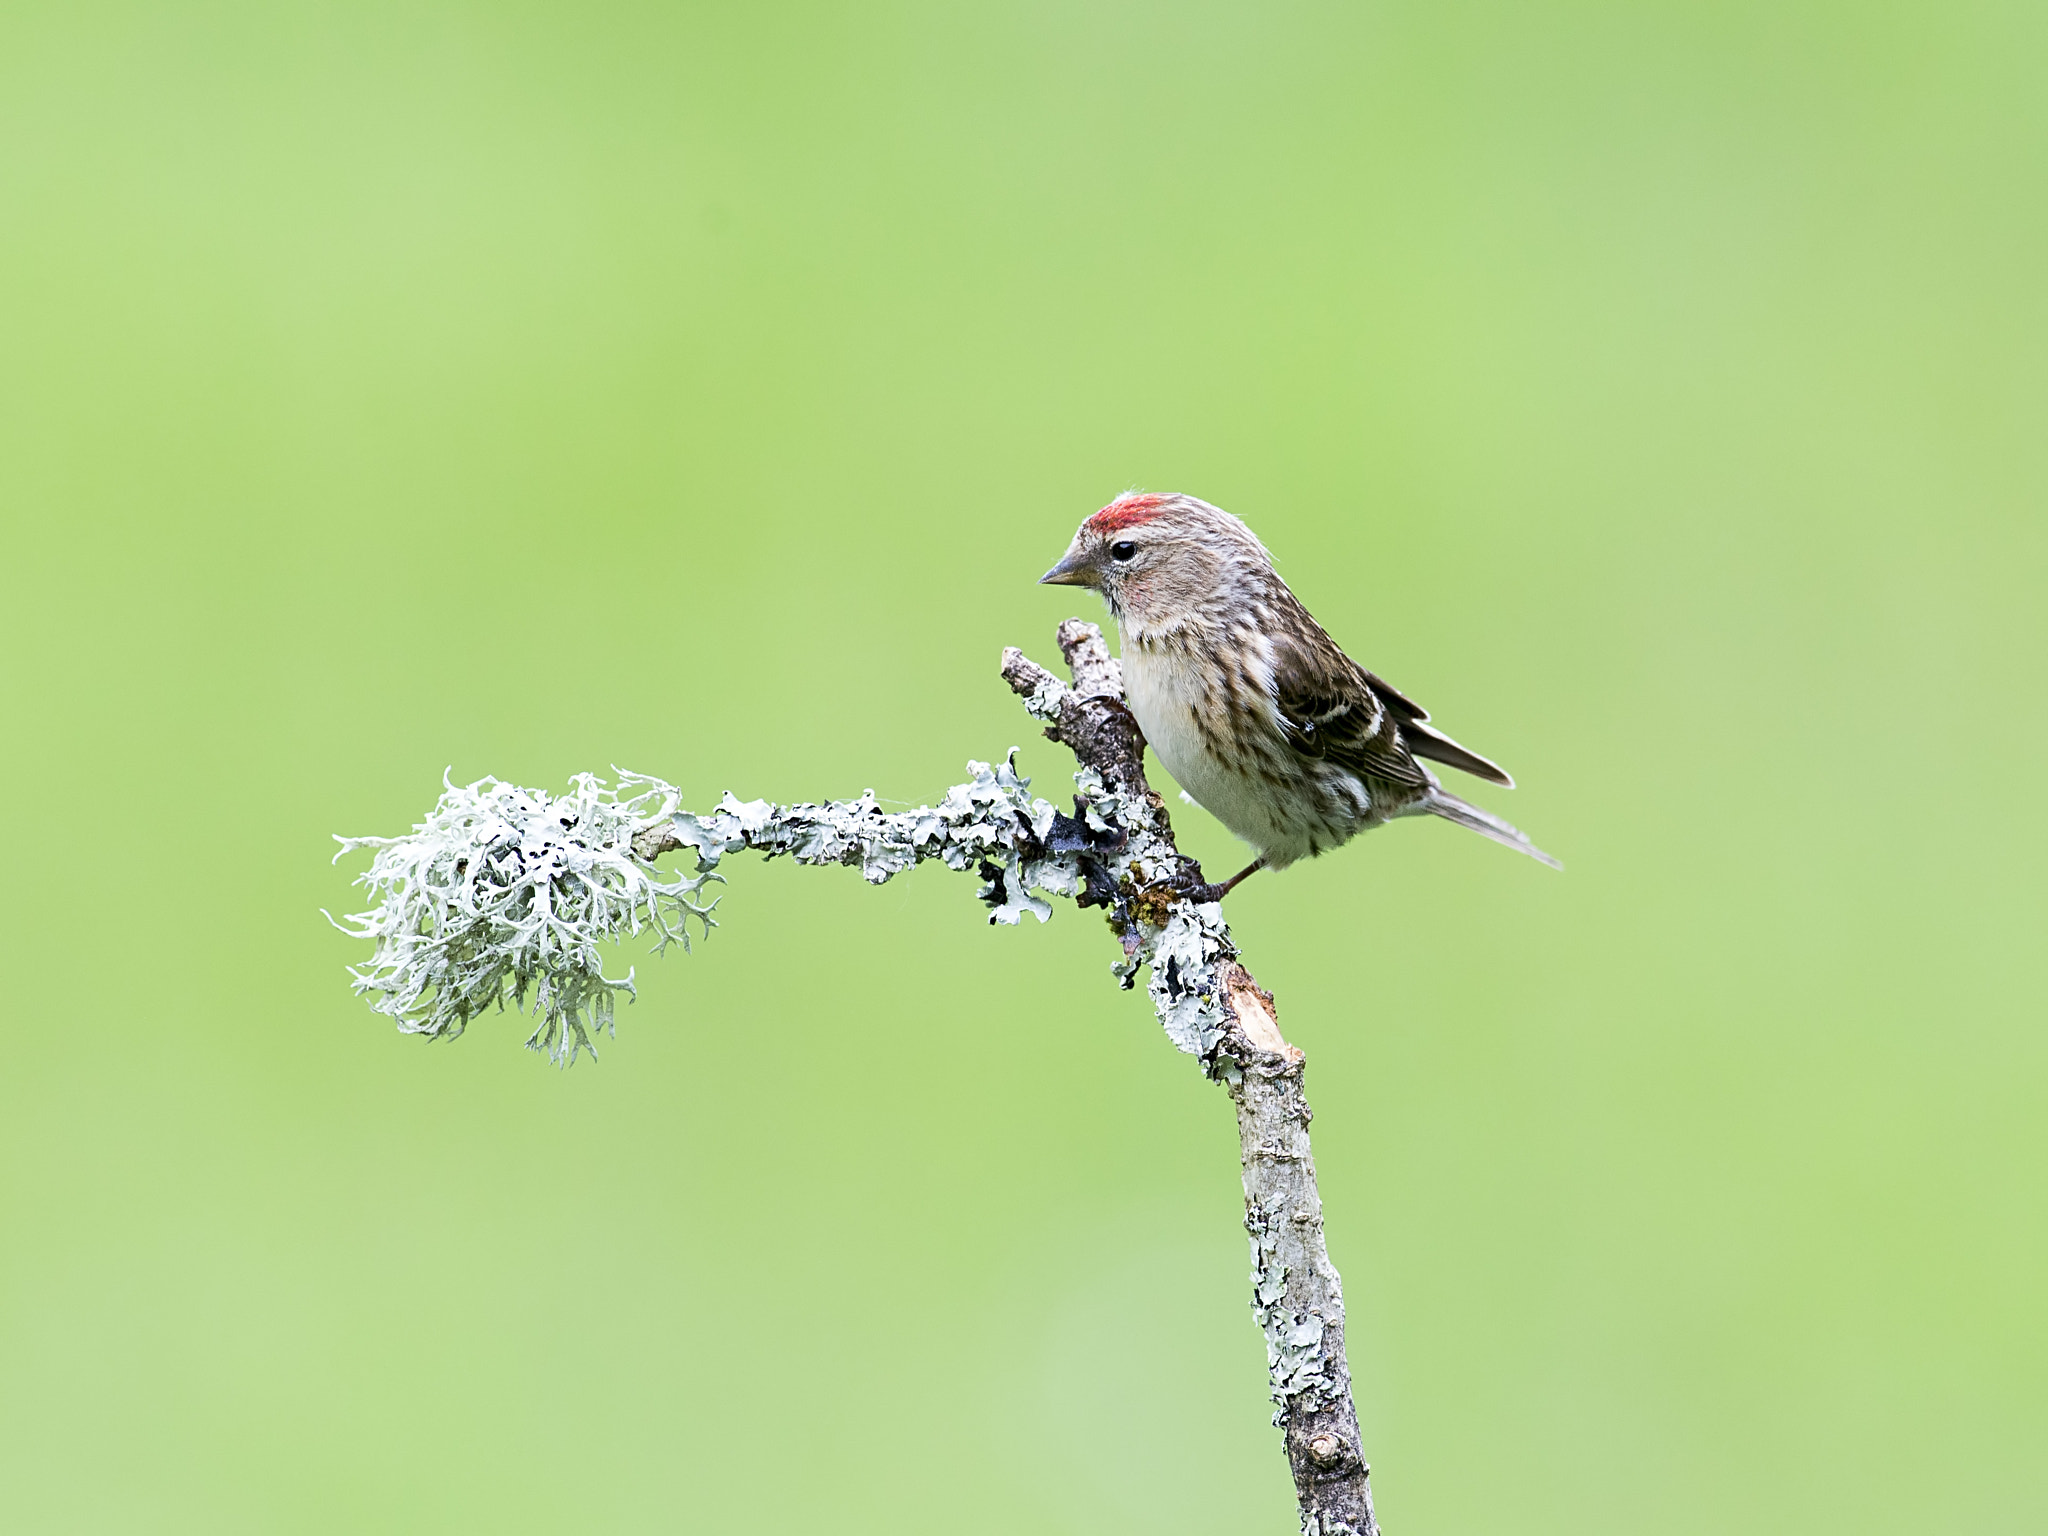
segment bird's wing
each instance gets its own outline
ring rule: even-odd
[[[1430,725],[1415,721],[1403,723],[1402,733],[1409,750],[1418,756],[1428,758],[1504,787],[1514,788],[1514,780],[1503,768],[1457,742]]]
[[[1380,699],[1400,718],[1407,721],[1427,721],[1431,718],[1429,712],[1371,671],[1361,671],[1366,683]]]
[[[1370,671],[1363,671],[1361,675],[1373,694],[1399,718],[1399,729],[1404,745],[1413,755],[1438,762],[1504,787],[1514,788],[1514,780],[1503,768],[1454,740],[1428,722],[1430,717],[1428,712]]]
[[[1274,672],[1276,702],[1284,734],[1295,751],[1305,757],[1327,759],[1359,775],[1423,789],[1430,781],[1404,744],[1393,711],[1369,683],[1369,677],[1326,641],[1325,648],[1291,644],[1279,647]]]

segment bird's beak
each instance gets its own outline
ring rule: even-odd
[[[1039,579],[1041,584],[1092,586],[1096,583],[1093,561],[1077,549],[1071,547],[1065,557]]]

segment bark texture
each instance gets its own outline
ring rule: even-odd
[[[1129,957],[1143,955],[1153,964],[1152,992],[1163,1023],[1182,1049],[1194,1047],[1207,1074],[1225,1085],[1236,1108],[1252,1269],[1252,1307],[1267,1344],[1270,1388],[1296,1488],[1303,1536],[1378,1536],[1347,1362],[1341,1281],[1328,1256],[1308,1126],[1312,1117],[1303,1086],[1305,1055],[1281,1034],[1273,1001],[1238,960],[1218,907],[1155,896],[1148,890],[1182,865],[1164,804],[1144,778],[1142,734],[1122,700],[1121,676],[1095,625],[1069,619],[1057,634],[1075,681],[1070,689],[1014,648],[1003,653],[1002,676],[1048,724],[1047,736],[1070,747],[1083,768],[1137,810],[1147,857],[1106,893],[1092,879],[1080,899],[1104,905]],[[1200,937],[1186,943],[1191,922]]]
[[[1271,1384],[1306,1534],[1310,1536],[1366,1536],[1377,1531],[1347,1362],[1341,1281],[1328,1256],[1308,1128],[1312,1115],[1303,1087],[1304,1055],[1281,1037],[1270,998],[1241,966],[1233,965],[1227,984],[1234,1015],[1224,1049],[1236,1071],[1224,1075],[1239,1125],[1247,1230],[1251,1240],[1253,1309],[1267,1340]]]

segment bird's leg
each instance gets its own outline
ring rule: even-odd
[[[1215,888],[1217,895],[1211,899],[1220,900],[1222,896],[1226,895],[1245,879],[1254,873],[1265,867],[1263,856],[1255,859],[1243,869]]]
[[[1173,894],[1198,903],[1218,902],[1246,878],[1265,866],[1262,856],[1221,884],[1206,883],[1203,879],[1200,863],[1191,859],[1185,861],[1178,872],[1164,883]]]

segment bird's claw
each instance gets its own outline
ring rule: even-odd
[[[1205,879],[1199,861],[1185,858],[1174,873],[1155,883],[1154,888],[1165,892],[1176,898],[1202,904],[1220,901],[1229,889],[1229,885],[1208,883]]]

